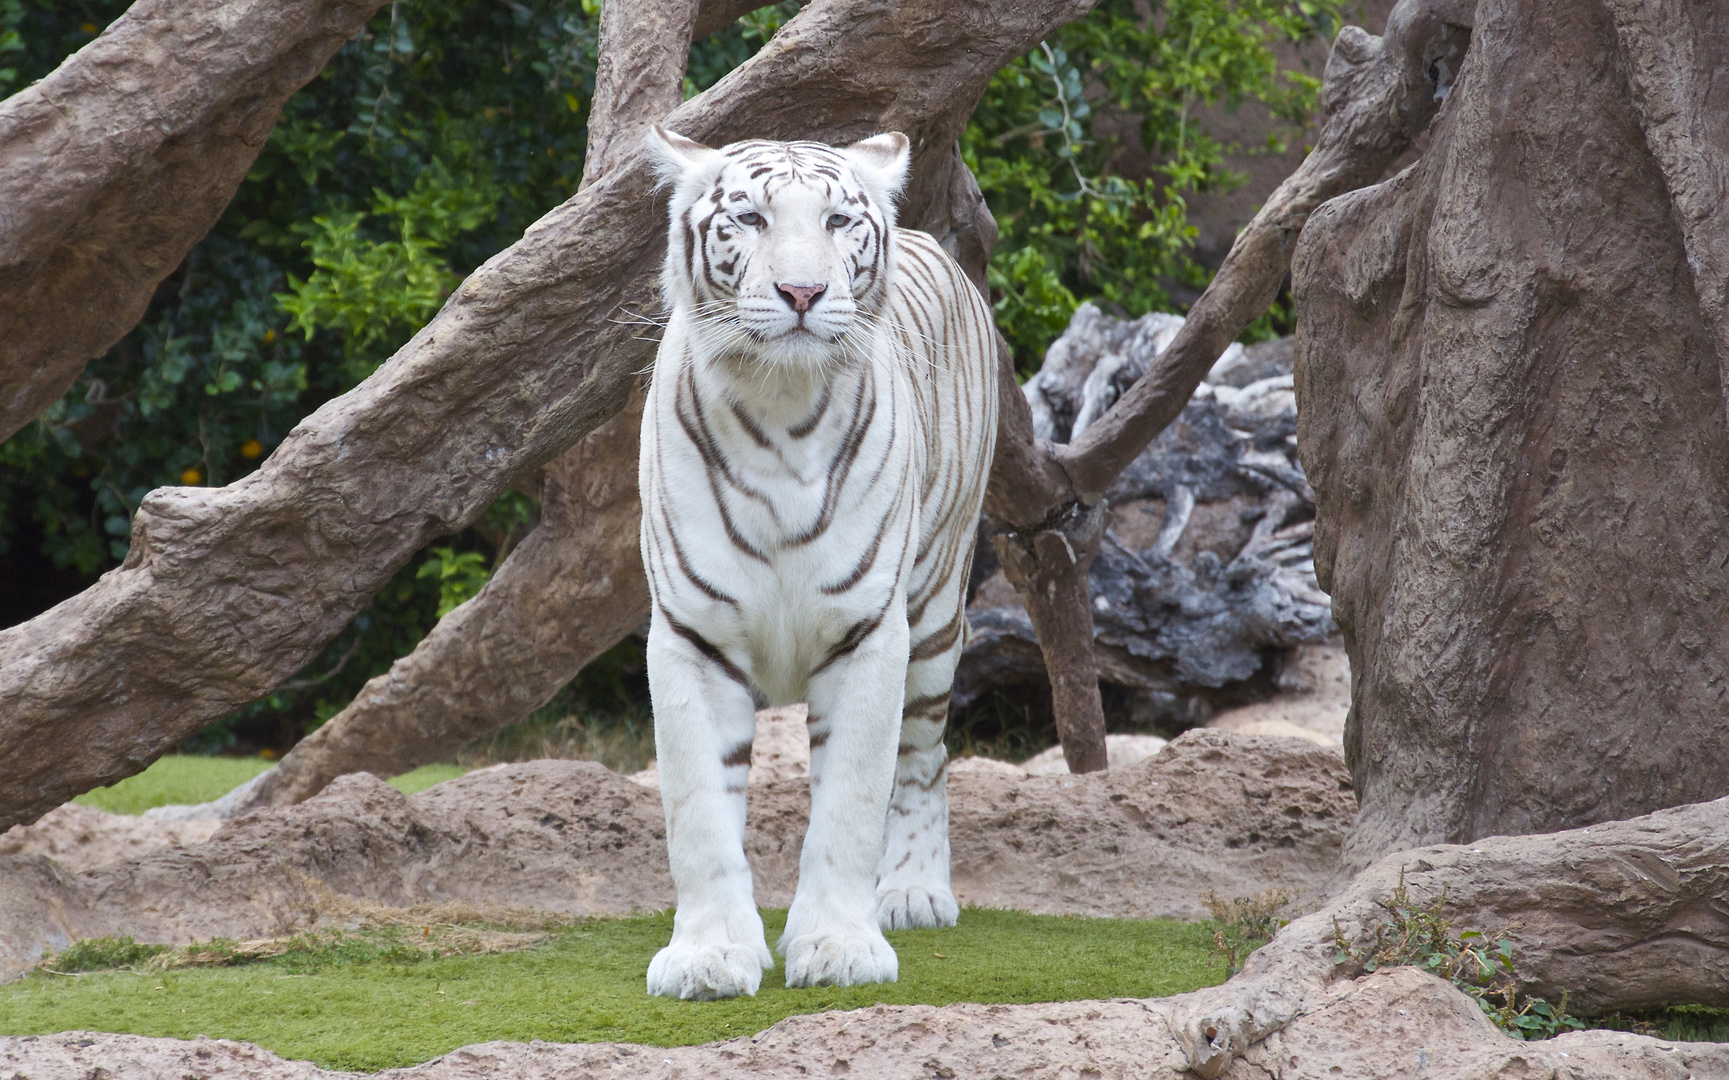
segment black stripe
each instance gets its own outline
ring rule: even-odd
[[[854,652],[882,623],[886,615],[889,603],[893,602],[893,594],[875,616],[856,622],[846,633],[842,639],[821,663],[811,670],[810,676],[813,677],[844,657]]]
[[[840,449],[830,463],[825,480],[824,499],[817,519],[810,528],[786,541],[788,547],[803,546],[820,537],[829,527],[838,504],[841,490],[860,451],[877,407],[874,380],[862,378],[854,404],[854,420],[844,438]],[[865,393],[868,388],[871,392],[867,402]]]
[[[735,417],[748,435],[761,449],[773,449],[774,445],[772,441],[756,422],[747,414],[737,402],[730,402],[730,407]]]
[[[715,646],[695,630],[679,622],[668,614],[663,606],[659,612],[670,629],[689,642],[696,651],[711,663],[719,667],[726,676],[747,689],[749,688],[749,677]]]
[[[917,698],[905,704],[903,708],[903,718],[931,718],[932,714],[940,712],[945,718],[950,700],[950,692],[946,690],[938,694],[928,695]]]
[[[887,529],[900,505],[900,501],[898,497],[890,512],[884,516],[875,535],[851,573],[841,581],[830,585],[821,586],[821,591],[828,595],[838,595],[845,592],[858,583],[875,564],[881,544]]]
[[[898,781],[897,787],[915,787],[927,792],[933,790],[945,777],[948,764],[946,760],[929,780],[922,781],[907,777]]]
[[[668,519],[667,533],[679,568],[686,578],[703,593],[714,600],[728,604],[737,609],[739,605],[737,600],[720,590],[695,571],[689,562],[678,540],[676,526],[670,523],[670,510],[662,506],[662,515]]]
[[[722,765],[728,767],[749,766],[751,762],[752,741],[747,740],[736,747],[722,759]]]
[[[957,606],[955,614],[944,627],[923,639],[909,651],[909,663],[923,661],[946,653],[960,638],[964,615],[964,611]]]
[[[801,439],[811,434],[826,413],[832,397],[832,382],[825,380],[820,398],[811,415],[796,425],[788,429],[788,435],[795,439]]]

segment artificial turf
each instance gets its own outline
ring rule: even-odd
[[[670,938],[671,914],[583,922],[556,932],[550,942],[524,951],[473,956],[379,959],[379,949],[333,950],[232,967],[98,972],[74,976],[39,973],[0,989],[0,1034],[92,1030],[187,1038],[202,1035],[254,1042],[284,1057],[309,1059],[326,1068],[368,1071],[423,1062],[462,1045],[490,1040],[619,1041],[665,1046],[688,1045],[755,1033],[790,1015],[877,1004],[1012,1003],[1172,995],[1223,980],[1223,962],[1210,957],[1211,928],[1203,924],[1042,916],[999,910],[967,909],[955,929],[889,932],[900,959],[900,982],[848,988],[785,989],[782,968],[766,973],[758,996],[718,1002],[683,1002],[647,996],[643,982],[648,960]],[[778,938],[786,912],[764,911],[770,942]]]
[[[110,786],[93,790],[77,797],[74,802],[109,812],[135,815],[156,806],[207,802],[216,799],[270,767],[271,762],[256,757],[236,758],[166,754],[142,772]],[[433,764],[394,778],[390,782],[406,794],[414,794],[438,783],[463,775],[465,770],[453,764]]]

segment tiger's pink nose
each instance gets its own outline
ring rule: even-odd
[[[777,284],[778,290],[796,312],[807,312],[815,297],[825,291],[826,286],[822,284],[810,285],[783,284]]]

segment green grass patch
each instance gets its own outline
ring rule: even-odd
[[[900,959],[900,982],[851,988],[785,989],[783,967],[767,973],[757,997],[718,1002],[681,1002],[647,996],[643,984],[648,960],[671,938],[671,914],[586,922],[555,931],[549,942],[522,951],[442,957],[366,937],[233,966],[153,970],[154,957],[140,957],[137,970],[70,975],[37,974],[0,989],[0,1033],[19,1035],[78,1029],[185,1038],[201,1035],[252,1041],[286,1058],[308,1059],[325,1068],[368,1071],[423,1062],[463,1045],[490,1040],[621,1041],[663,1046],[688,1045],[752,1034],[790,1015],[889,1004],[1011,1003],[1172,995],[1222,981],[1223,964],[1210,956],[1213,928],[1207,924],[1056,917],[967,908],[956,929],[890,932]],[[784,927],[785,911],[764,911],[771,943]],[[421,932],[407,927],[407,944]]]
[[[208,803],[269,768],[272,763],[260,758],[233,758],[186,755],[165,755],[142,772],[109,787],[99,788],[74,798],[74,802],[109,812],[136,815],[159,805]],[[453,764],[435,764],[422,767],[389,781],[405,794],[415,794],[438,783],[461,776],[467,770]]]

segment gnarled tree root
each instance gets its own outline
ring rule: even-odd
[[[1455,930],[1515,928],[1517,970],[1525,991],[1556,1001],[1566,992],[1571,1010],[1584,1015],[1673,1003],[1729,1005],[1729,803],[1728,798],[1560,833],[1483,839],[1468,845],[1439,845],[1388,855],[1367,868],[1324,908],[1293,922],[1246,962],[1243,973],[1222,986],[1190,995],[1173,1013],[1174,1028],[1194,1069],[1204,1077],[1217,1076],[1226,1065],[1333,993],[1333,985],[1350,972],[1335,964],[1335,928],[1354,944],[1365,944],[1388,915],[1381,905],[1403,882],[1413,903],[1427,904],[1444,895]]]

